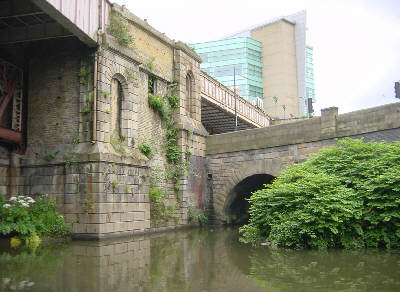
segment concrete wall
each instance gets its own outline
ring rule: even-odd
[[[373,140],[400,141],[400,103],[395,103],[341,115],[337,114],[337,108],[323,109],[321,117],[315,118],[293,123],[268,127],[268,128],[249,130],[210,136],[207,139],[208,172],[213,176],[213,197],[208,199],[214,202],[214,207],[217,217],[221,220],[228,220],[226,212],[228,197],[235,186],[246,178],[256,174],[268,174],[276,177],[286,165],[304,161],[309,154],[316,152],[323,147],[337,144],[335,138],[348,137],[359,138],[364,137],[366,141]]]

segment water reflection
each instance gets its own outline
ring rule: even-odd
[[[231,229],[197,230],[173,232],[143,237],[95,242],[76,242],[39,247],[36,251],[15,251],[0,247],[0,283],[1,291],[89,291],[241,291],[400,291],[400,255],[398,251],[328,251],[324,252],[271,249],[263,247],[256,248],[242,244],[237,241],[237,232]]]

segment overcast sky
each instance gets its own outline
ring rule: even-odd
[[[133,13],[143,19],[147,19],[148,23],[171,38],[189,43],[195,43],[214,40],[276,17],[287,15],[303,10],[307,10],[307,44],[314,48],[314,71],[316,94],[315,114],[320,115],[320,109],[336,105],[341,113],[398,101],[394,96],[394,82],[400,80],[400,0],[245,0],[206,0],[198,1],[180,0],[156,1],[113,0],[119,4],[123,4]]]

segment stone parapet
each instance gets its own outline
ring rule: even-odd
[[[317,117],[301,121],[258,129],[248,130],[216,135],[208,136],[206,140],[207,155],[213,154],[265,148],[296,144],[350,136],[358,135],[371,132],[399,128],[400,126],[400,103],[389,104],[372,108],[339,115],[337,113],[337,108],[331,108],[323,110],[321,117]]]

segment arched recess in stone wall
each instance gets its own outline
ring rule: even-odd
[[[190,71],[188,71],[185,78],[185,104],[186,114],[187,116],[192,118],[193,117],[193,113],[194,99],[193,101],[194,93],[194,87],[195,85],[194,80],[194,76],[192,72]]]
[[[249,177],[257,175],[268,175],[274,177],[278,176],[282,169],[284,165],[280,158],[272,159],[250,161],[242,162],[239,167],[232,167],[232,171],[229,175],[230,178],[217,193],[214,194],[214,202],[220,202],[215,204],[215,208],[218,214],[224,217],[220,219],[226,220],[227,218],[225,213],[231,201],[229,195],[234,192],[234,188],[244,180]]]
[[[124,76],[125,72],[115,72],[114,70],[110,70],[110,75],[111,77],[109,86],[110,90],[110,133],[110,140],[112,136],[113,138],[123,140],[130,146],[136,135],[136,131],[135,131],[137,122],[136,113],[137,101],[133,92],[132,82],[128,82],[128,78]]]

